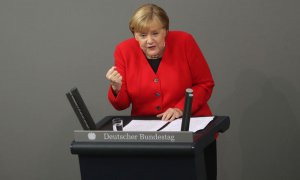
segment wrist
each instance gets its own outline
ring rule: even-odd
[[[120,88],[113,85],[111,85],[111,88],[114,95],[117,95],[119,93],[120,89]]]

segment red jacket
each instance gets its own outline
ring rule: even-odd
[[[110,103],[118,110],[122,110],[127,108],[132,104],[131,116],[154,116],[167,110],[167,109],[176,107],[182,110],[184,109],[184,103],[185,89],[192,88],[194,92],[192,108],[192,116],[208,116],[212,114],[207,103],[211,95],[214,83],[210,70],[194,38],[188,33],[176,31],[169,31],[166,40],[166,44],[163,56],[156,74],[155,74],[142,51],[137,41],[133,38],[124,41],[117,46],[114,54],[115,60],[115,65],[117,70],[123,77],[121,89],[116,97],[112,92],[112,88],[109,89],[108,96]]]

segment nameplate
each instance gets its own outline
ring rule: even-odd
[[[132,143],[133,142],[139,142],[160,143],[192,143],[193,141],[193,134],[194,133],[185,131],[183,132],[162,132],[156,131],[152,132],[146,131],[148,132],[128,131],[93,131],[75,130],[74,133],[74,137],[76,142],[120,142],[124,143],[128,142]]]

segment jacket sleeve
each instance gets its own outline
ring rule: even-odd
[[[185,41],[185,52],[191,75],[192,80],[193,98],[192,109],[192,113],[193,113],[198,110],[204,105],[206,105],[208,101],[211,96],[214,85],[214,82],[208,65],[201,51],[193,37],[190,35],[188,35]],[[183,110],[184,109],[184,105],[185,97],[182,97],[180,101],[177,103],[176,107]]]
[[[128,94],[126,82],[126,66],[124,57],[119,47],[117,47],[114,54],[116,70],[121,74],[122,78],[122,85],[120,90],[117,95],[114,94],[111,85],[108,92],[108,98],[110,102],[116,110],[123,110],[129,107],[129,106],[131,102],[129,97]]]

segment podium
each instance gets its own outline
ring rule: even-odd
[[[206,180],[206,174],[204,156],[204,148],[206,147],[215,140],[215,134],[220,132],[223,133],[229,128],[230,120],[228,116],[215,116],[214,120],[209,123],[204,130],[193,133],[191,142],[176,142],[172,143],[158,142],[88,142],[80,142],[72,141],[70,148],[73,155],[78,155],[82,180],[154,180],[184,179],[187,180]],[[111,119],[118,117],[123,119],[125,125],[137,117],[125,116],[107,116],[97,123],[97,127],[99,130],[112,131]],[[143,117],[143,119],[147,119],[149,117]]]

